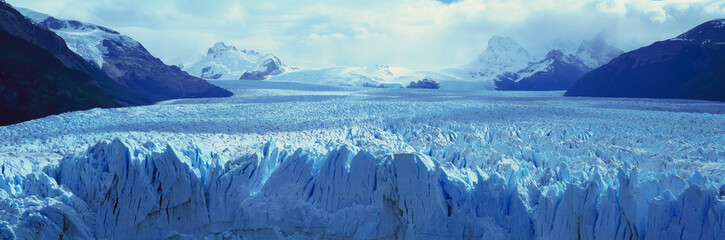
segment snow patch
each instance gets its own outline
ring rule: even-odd
[[[76,53],[99,68],[102,68],[105,62],[104,55],[108,53],[103,45],[103,40],[110,40],[121,44],[127,48],[132,48],[141,47],[141,44],[127,36],[119,34],[118,32],[96,25],[68,20],[58,19],[42,13],[35,12],[31,10],[21,8],[17,8],[20,13],[37,23],[43,23],[47,21],[51,21],[50,26],[52,26],[50,29],[64,39],[69,48]]]

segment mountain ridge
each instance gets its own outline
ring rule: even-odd
[[[506,73],[499,76],[495,83],[498,90],[514,90],[537,91],[543,91],[564,90],[569,88],[578,78],[591,69],[579,58],[573,55],[563,53],[561,50],[555,49],[549,52],[542,60],[530,63],[528,67],[513,73]]]
[[[123,105],[138,105],[150,103],[150,100],[140,95],[117,83],[102,71],[68,48],[65,42],[65,40],[52,31],[31,21],[9,4],[4,1],[0,3],[0,29],[4,30],[10,34],[40,47],[49,51],[67,67],[84,72],[89,75],[104,92]]]
[[[138,42],[127,36],[123,35],[118,32],[102,26],[71,20],[61,19],[26,9],[20,9],[20,12],[36,23],[53,31],[64,39],[69,48],[100,69],[117,83],[148,99],[144,104],[150,104],[159,101],[180,98],[219,97],[227,97],[233,95],[228,91],[217,87],[201,79],[189,75],[177,67],[164,64],[161,60],[152,55]]]
[[[677,98],[725,101],[725,94],[718,90],[725,90],[725,78],[722,71],[719,67],[725,59],[725,47],[722,43],[725,39],[725,24],[719,19],[703,23],[684,33],[674,38],[656,42],[650,45],[622,54],[607,64],[586,74],[581,78],[566,92],[564,96],[617,97],[648,98]]]
[[[0,80],[0,121],[0,126],[7,125],[60,113],[78,110],[85,110],[93,108],[103,108],[120,107],[121,105],[101,90],[93,79],[84,72],[68,68],[50,52],[38,46],[8,33],[0,29]]]
[[[510,37],[494,36],[489,40],[487,49],[474,61],[463,68],[470,78],[485,82],[493,82],[495,90],[533,90],[538,91],[567,90],[576,80],[587,72],[606,63],[623,52],[618,49],[609,45],[600,34],[599,35],[592,39],[583,41],[576,47],[565,48],[561,46],[552,49],[541,59],[532,58],[527,50]]]

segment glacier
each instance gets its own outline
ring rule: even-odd
[[[356,87],[379,88],[402,88],[406,86],[411,82],[416,82],[426,78],[432,79],[442,84],[445,89],[460,89],[479,84],[464,81],[468,80],[449,73],[434,71],[421,71],[398,67],[378,64],[378,65],[359,67],[334,67],[318,69],[299,69],[275,76],[273,76],[266,80],[270,82],[293,83],[309,84],[318,86],[323,85],[335,87]],[[484,86],[476,86],[476,89],[482,89]]]
[[[234,97],[226,99],[188,99],[167,101],[157,105],[116,109],[98,109],[67,113],[0,128],[0,234],[4,239],[93,238],[130,239],[341,239],[461,239],[723,239],[725,229],[725,103],[679,100],[565,98],[558,92],[462,92],[397,89],[347,89],[312,90],[311,86],[239,81]]]

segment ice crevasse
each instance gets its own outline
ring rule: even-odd
[[[616,170],[595,167],[573,174],[565,162],[560,162],[552,167],[538,168],[531,163],[507,170],[472,167],[457,167],[433,154],[401,153],[378,156],[357,147],[342,145],[322,154],[302,150],[288,151],[269,141],[253,153],[233,159],[191,145],[183,147],[165,146],[117,139],[101,141],[84,152],[68,155],[58,163],[22,176],[3,171],[0,177],[0,239],[87,239],[100,238],[123,239],[199,238],[216,239],[257,238],[338,239],[342,238],[367,239],[373,238],[424,239],[459,238],[474,239],[725,239],[725,186],[696,172],[685,179],[672,173],[646,171],[627,164]]]

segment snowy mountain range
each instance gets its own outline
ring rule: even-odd
[[[566,90],[583,74],[617,56],[621,51],[608,45],[601,36],[583,42],[577,46],[569,46],[561,49],[554,49],[541,59],[532,56],[529,51],[511,38],[500,36],[494,36],[489,40],[487,48],[477,59],[462,68],[439,71],[421,71],[385,65],[354,67],[337,67],[318,69],[295,69],[291,71],[284,67],[275,56],[260,54],[254,51],[240,50],[222,43],[218,43],[208,51],[207,56],[201,61],[187,68],[190,73],[206,79],[243,79],[307,83],[324,85],[387,88],[399,88],[424,79],[428,79],[440,83],[443,88],[468,88],[472,82],[479,84],[478,89],[485,90]],[[249,69],[258,69],[263,66],[262,70],[252,71]]]
[[[275,75],[278,75],[293,69],[283,64],[276,56],[269,54],[265,54],[252,50],[238,50],[236,47],[227,45],[222,42],[217,42],[213,47],[208,50],[206,55],[198,62],[191,65],[184,70],[193,75],[204,79],[217,80],[263,80]]]
[[[525,68],[515,72],[510,72],[499,75],[495,82],[497,90],[535,90],[539,91],[562,90],[566,90],[580,77],[591,69],[580,59],[574,55],[570,54],[566,54],[559,50],[552,50],[541,60],[531,63]]]
[[[555,49],[550,50],[543,58],[538,60],[530,55],[527,50],[511,38],[498,36],[494,36],[489,41],[487,49],[475,60],[468,65],[463,67],[463,72],[468,74],[468,77],[485,83],[492,82],[496,90],[566,90],[580,77],[585,73],[607,62],[622,53],[621,51],[607,44],[601,36],[582,42],[577,48],[564,44],[557,44]]]
[[[169,66],[153,56],[138,42],[113,30],[101,26],[70,20],[59,19],[51,16],[26,9],[18,8],[21,13],[34,22],[54,32],[62,38],[70,49],[101,70],[119,84],[135,93],[138,97],[133,98],[133,102],[126,102],[131,105],[140,104],[150,104],[158,101],[179,98],[212,97],[220,97],[231,96],[230,92],[215,86],[201,79],[191,76],[175,66]]]
[[[677,98],[725,101],[725,53],[725,19],[719,19],[703,23],[675,38],[657,42],[650,45],[621,55],[605,65],[586,74],[566,92],[566,96],[623,97],[650,98]]]
[[[299,69],[287,67],[276,57],[270,54],[264,54],[251,50],[241,50],[221,42],[215,44],[202,60],[186,68],[190,74],[206,79],[223,80],[261,80],[318,84],[324,85],[384,88],[394,88],[406,86],[411,82],[427,79],[442,83],[444,88],[455,88],[455,84],[464,85],[474,83],[484,84],[478,87],[485,90],[566,90],[583,74],[607,62],[622,52],[608,44],[601,36],[585,41],[578,45],[560,44],[540,60],[531,55],[528,50],[511,38],[500,36],[494,36],[489,40],[487,49],[472,62],[462,68],[439,71],[420,71],[384,65],[353,67],[336,67],[317,69]]]
[[[208,50],[206,56],[200,61],[185,68],[190,74],[206,79],[215,80],[259,80],[303,83],[336,86],[377,87],[402,87],[404,80],[399,78],[404,77],[419,80],[426,76],[411,70],[383,65],[360,67],[338,67],[303,69],[286,66],[274,55],[261,53],[253,50],[240,50],[233,46],[228,45],[222,42],[218,42]]]

